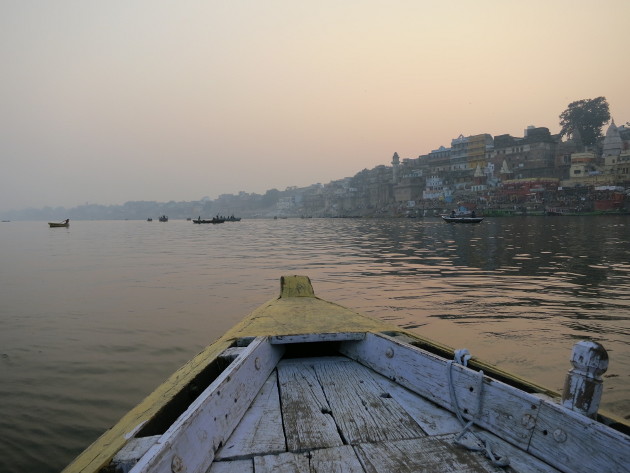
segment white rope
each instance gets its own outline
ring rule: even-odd
[[[484,374],[481,369],[478,373],[478,390],[477,388],[478,404],[477,411],[475,416],[471,416],[471,420],[466,422],[461,412],[458,402],[453,381],[452,368],[453,364],[457,363],[466,367],[468,362],[472,357],[467,349],[455,350],[455,360],[449,360],[447,364],[449,392],[450,392],[451,402],[456,415],[463,428],[461,432],[455,438],[455,443],[472,451],[483,451],[488,458],[495,466],[506,467],[510,464],[509,458],[505,455],[499,456],[494,453],[492,444],[486,436],[469,429],[475,424],[475,417],[480,416],[482,412],[483,396],[483,380]],[[468,430],[480,445],[475,446],[464,443],[461,440]]]

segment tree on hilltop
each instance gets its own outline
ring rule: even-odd
[[[609,105],[605,97],[601,96],[594,99],[586,99],[577,101],[570,103],[565,111],[559,116],[561,128],[560,136],[568,136],[578,132],[585,146],[590,146],[595,145],[602,136],[602,126],[610,120]]]

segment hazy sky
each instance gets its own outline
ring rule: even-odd
[[[54,0],[0,0],[0,210],[79,205],[86,203],[119,204],[132,200],[194,200],[242,191],[262,193],[269,189],[329,182],[381,164],[389,164],[395,151],[404,159],[426,153],[458,136],[482,133],[522,135],[528,125],[545,126],[558,133],[558,116],[571,101],[606,96],[617,125],[630,121],[630,43],[628,39],[630,0],[533,0],[517,2],[510,0],[429,1],[421,0],[261,0],[251,1],[177,0],[74,1]]]

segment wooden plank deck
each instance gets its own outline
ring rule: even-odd
[[[235,431],[218,452],[208,473],[254,472],[367,473],[412,472],[466,472],[559,473],[555,469],[490,434],[497,448],[511,457],[511,467],[497,468],[481,453],[467,450],[453,442],[462,427],[452,413],[354,361],[341,356],[332,357],[283,359],[272,373]],[[283,428],[274,428],[274,422]]]

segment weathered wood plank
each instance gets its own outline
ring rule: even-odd
[[[351,446],[344,446],[315,450],[311,452],[297,453],[284,453],[279,455],[255,457],[254,461],[256,473],[268,473],[275,472],[290,473],[294,472],[299,473],[364,473],[364,470],[355,453]]]
[[[282,418],[277,383],[277,375],[275,370],[269,377],[245,414],[237,427],[221,449],[216,453],[215,460],[220,460],[250,457],[257,454],[273,454],[287,451],[282,422]]]
[[[375,379],[371,370],[346,358],[338,357],[329,357],[318,359],[310,359],[304,362],[314,367],[318,379],[323,389],[331,409],[333,417],[346,442],[351,444],[420,437],[426,435],[418,425],[396,400],[389,395]]]
[[[364,470],[353,448],[349,445],[318,450],[311,452],[311,471],[314,473],[364,473]]]
[[[462,426],[455,414],[400,385],[377,373],[373,373],[377,381],[382,386],[383,392],[392,396],[428,435],[441,435],[461,432]]]
[[[299,473],[310,472],[308,453],[307,452],[299,453],[294,453],[288,452],[276,455],[260,456],[254,457],[254,471],[257,473]]]
[[[343,444],[334,421],[330,413],[330,408],[312,366],[292,360],[282,360],[277,367],[284,427],[288,450],[294,452],[326,447],[339,446]]]
[[[480,453],[471,452],[453,445],[450,437],[446,439],[438,437],[425,437],[420,439],[403,440],[361,444],[354,446],[355,451],[367,473],[419,473],[423,472],[430,473],[438,472],[445,473],[491,473],[504,472],[505,470],[492,466]]]
[[[548,402],[544,402],[540,410],[530,445],[529,452],[551,464],[560,470],[567,473],[585,473],[595,471],[605,471],[609,473],[626,473],[630,471],[630,437],[606,427],[592,419],[578,413]]]
[[[185,471],[189,473],[201,473],[207,470],[212,462],[215,453],[229,437],[281,357],[283,350],[281,346],[270,344],[267,339],[257,337],[245,350],[189,407],[160,438],[139,461],[132,471],[134,473],[170,473],[174,471]]]
[[[254,473],[254,467],[252,458],[247,460],[225,461],[213,462],[207,473]]]
[[[449,389],[448,361],[420,349],[379,334],[368,334],[363,342],[343,342],[340,351],[351,358],[356,360],[450,411],[454,411]],[[477,424],[495,433],[521,448],[527,449],[541,399],[488,377],[484,377],[482,391],[482,411],[478,416],[479,398],[479,373],[459,365],[453,364],[452,369],[453,385],[463,418],[469,419],[476,415]]]

